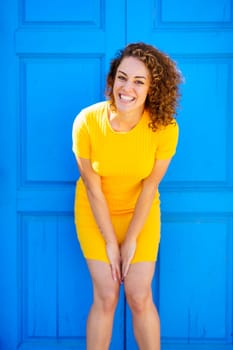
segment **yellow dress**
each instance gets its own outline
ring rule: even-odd
[[[119,244],[123,241],[136,204],[137,199],[140,193],[142,180],[150,174],[156,159],[167,159],[172,157],[175,153],[178,137],[178,126],[176,122],[155,132],[147,126],[150,120],[147,110],[143,115],[138,124],[128,132],[117,132],[112,129],[108,117],[109,101],[98,103],[82,110],[75,119],[73,126],[73,150],[75,155],[90,160],[94,171],[101,177],[102,189],[109,207],[112,222]],[[77,180],[74,210],[76,229],[81,248],[86,259],[92,259],[109,262],[105,248],[105,243],[93,216],[82,179]],[[137,239],[137,248],[132,263],[143,261],[156,261],[160,239],[160,208],[159,193],[157,192],[147,219]]]

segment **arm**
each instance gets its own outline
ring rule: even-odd
[[[156,160],[153,168],[151,174],[147,178],[143,180],[142,189],[137,201],[132,219],[128,228],[125,240],[121,247],[122,267],[122,272],[124,278],[128,271],[130,263],[134,255],[136,248],[136,241],[138,236],[140,232],[143,227],[148,215],[157,190],[158,186],[165,174],[171,161],[171,158],[164,160]]]
[[[80,173],[84,183],[91,208],[97,224],[102,235],[106,243],[106,248],[108,257],[110,261],[112,271],[112,275],[114,280],[121,280],[120,265],[120,254],[118,244],[112,224],[107,203],[101,187],[101,180],[99,175],[95,173],[92,168],[90,160],[79,157],[77,157],[77,160]]]

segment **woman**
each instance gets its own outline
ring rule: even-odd
[[[124,283],[126,298],[132,313],[135,338],[141,350],[160,350],[160,329],[158,313],[152,299],[151,283],[154,273],[160,238],[160,212],[158,186],[167,170],[175,151],[178,137],[178,127],[174,117],[179,96],[178,87],[181,79],[173,61],[153,46],[142,43],[130,44],[113,59],[107,79],[107,101],[93,105],[81,111],[74,121],[73,130],[73,148],[81,176],[77,183],[75,203],[75,220],[78,238],[92,278],[94,294],[94,301],[90,311],[87,323],[87,350],[104,350],[109,348],[111,337],[114,314],[118,299],[120,283]]]

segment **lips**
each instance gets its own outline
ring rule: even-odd
[[[120,101],[121,100],[125,102],[131,102],[135,100],[135,98],[131,96],[123,94],[119,94]]]

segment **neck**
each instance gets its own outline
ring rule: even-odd
[[[124,112],[120,111],[110,112],[109,115],[109,120],[112,127],[115,131],[129,131],[135,127],[139,122],[143,114],[143,109],[140,111]]]

